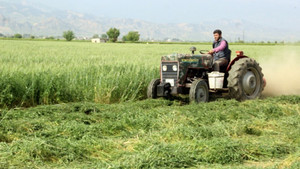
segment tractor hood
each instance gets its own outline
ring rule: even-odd
[[[173,53],[175,54],[165,55],[167,56],[162,56],[161,61],[163,62],[174,61],[178,61],[180,66],[180,70],[188,68],[203,68],[207,69],[212,67],[213,60],[211,55],[209,54],[201,54],[197,55],[193,54],[183,54]]]
[[[162,56],[161,61],[161,66],[164,65],[171,65],[175,63],[173,62],[178,62],[179,67],[178,72],[179,77],[177,77],[179,83],[182,84],[184,83],[186,77],[184,76],[188,74],[188,71],[203,69],[208,70],[211,68],[212,68],[213,60],[212,56],[209,54],[201,54],[197,55],[193,54],[183,54],[173,53],[175,54],[165,55],[167,56]]]

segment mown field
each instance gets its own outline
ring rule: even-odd
[[[295,95],[274,97],[268,97],[258,100],[242,102],[224,99],[214,99],[209,103],[184,105],[180,100],[170,101],[162,99],[154,100],[145,100],[145,90],[150,80],[159,76],[158,70],[161,56],[172,52],[187,53],[191,45],[174,44],[97,44],[78,42],[29,41],[0,40],[0,132],[0,168],[300,168],[300,96]],[[260,61],[287,51],[300,52],[299,46],[269,46],[247,45],[232,45],[231,50],[242,50],[248,55]],[[209,49],[211,45],[195,45],[199,49]]]
[[[179,102],[163,100],[148,100],[116,104],[73,103],[33,107],[35,108],[21,109],[1,110],[0,122],[0,168],[225,168],[300,168],[300,96],[282,96],[262,100],[248,101],[240,103],[234,100],[226,100],[220,99],[213,102],[197,105],[193,104],[181,106]]]

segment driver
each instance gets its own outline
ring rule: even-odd
[[[220,73],[220,67],[223,66],[227,66],[230,60],[231,51],[230,50],[228,46],[228,42],[223,38],[222,37],[222,31],[218,29],[213,32],[215,42],[214,40],[213,45],[213,49],[209,51],[209,54],[212,54],[214,58],[214,62],[213,67],[214,71],[219,71]]]

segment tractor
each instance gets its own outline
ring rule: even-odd
[[[229,64],[220,68],[220,72],[215,72],[213,69],[213,56],[204,50],[200,50],[200,54],[195,54],[196,50],[195,46],[190,48],[191,54],[180,54],[176,53],[164,56],[161,57],[160,72],[160,79],[153,79],[148,86],[147,91],[147,97],[154,99],[160,97],[166,97],[182,95],[189,95],[189,102],[208,102],[211,94],[220,93],[226,95],[239,101],[259,98],[266,84],[266,82],[263,76],[262,69],[255,60],[244,55],[243,51],[236,51],[237,56],[232,61],[229,54]]]

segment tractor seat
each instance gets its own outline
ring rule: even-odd
[[[228,64],[221,66],[220,67],[220,72],[226,73],[226,70],[231,60],[231,50],[229,50],[229,52],[226,57],[227,61],[228,59]]]

